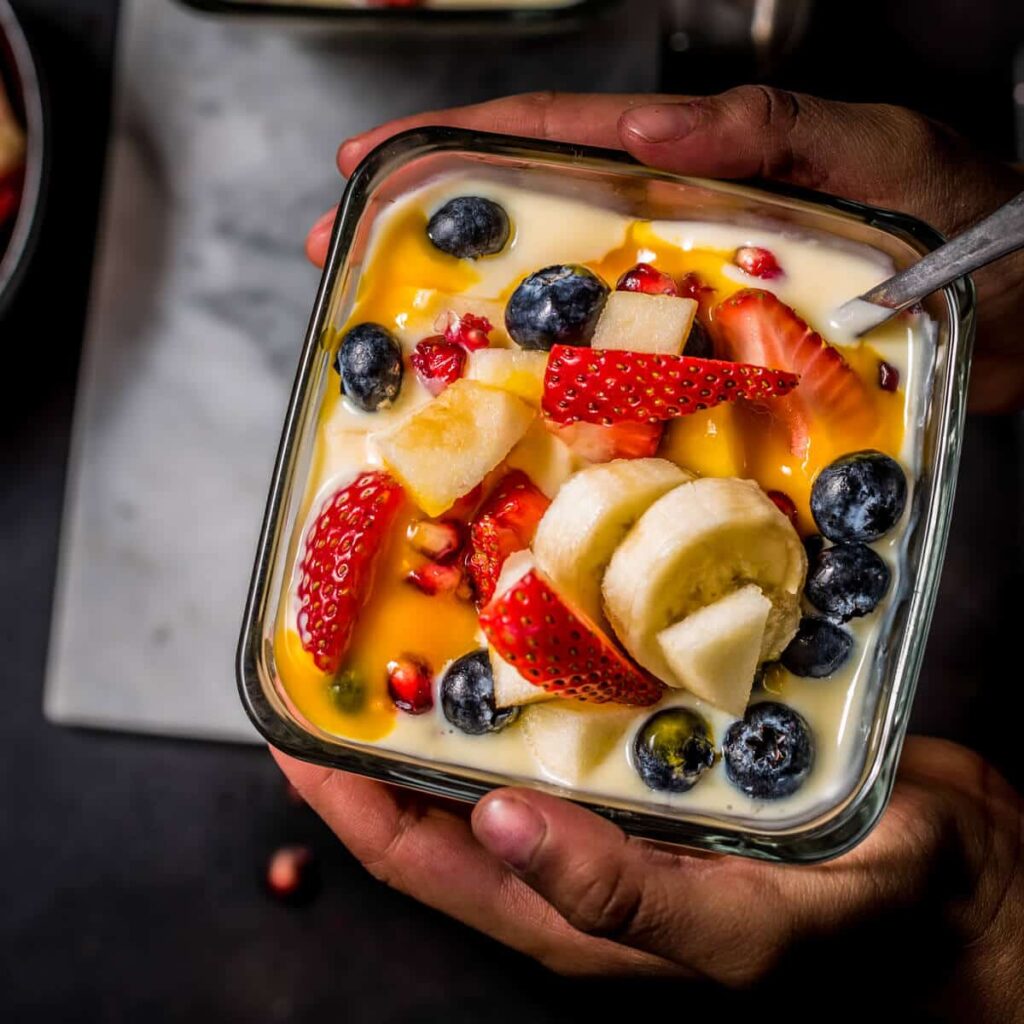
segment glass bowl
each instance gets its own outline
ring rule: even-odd
[[[827,236],[838,245],[867,244],[904,267],[943,241],[936,231],[914,218],[815,193],[682,177],[641,167],[619,152],[443,128],[425,128],[398,135],[371,153],[353,174],[342,199],[284,425],[238,649],[237,669],[241,698],[255,726],[268,742],[296,757],[446,797],[472,801],[498,786],[525,782],[498,772],[444,765],[328,734],[304,719],[287,697],[275,667],[274,630],[316,432],[317,416],[328,380],[330,339],[350,314],[373,222],[395,199],[442,175],[457,172],[592,202],[643,219],[685,218],[778,227]],[[971,282],[962,279],[931,298],[926,306],[935,328],[922,399],[917,405],[917,465],[901,547],[900,572],[887,602],[883,632],[874,651],[862,721],[851,722],[865,755],[846,767],[840,800],[796,817],[743,820],[626,800],[598,800],[552,783],[529,780],[526,784],[580,801],[638,836],[717,851],[792,862],[818,861],[845,852],[866,835],[881,814],[890,794],[924,650],[943,561],[961,445],[973,324],[974,297]]]
[[[576,28],[592,15],[620,0],[464,0],[437,7],[385,7],[355,6],[348,0],[181,0],[187,5],[201,11],[222,15],[246,15],[330,21],[359,31],[419,31],[425,29],[469,31],[541,31]]]

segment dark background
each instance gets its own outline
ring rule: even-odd
[[[288,800],[281,778],[263,750],[60,729],[43,722],[41,698],[70,424],[104,159],[117,5],[113,0],[15,0],[39,63],[50,100],[52,156],[50,187],[37,255],[17,299],[0,324],[7,375],[0,400],[0,623],[3,693],[0,727],[0,1015],[11,1021],[303,1021],[323,1018],[357,1022],[518,1021],[756,1013],[760,1019],[805,1018],[794,995],[730,997],[702,990],[565,981],[370,880],[309,811]],[[1018,728],[1006,704],[1020,683],[1019,661],[1012,660],[1024,563],[1021,426],[1009,418],[970,422],[948,563],[915,714],[915,729],[953,737],[982,750],[1021,785]],[[1024,5],[1006,2],[829,3],[821,2],[805,44],[774,77],[775,81],[828,95],[908,103],[943,118],[1006,158],[1014,156],[1013,53],[1024,41]],[[316,852],[322,884],[318,896],[301,908],[276,903],[262,889],[266,860],[276,846],[307,842]],[[743,63],[724,56],[666,51],[665,86],[693,92],[735,83],[751,73]],[[831,996],[828,1018],[844,1018]],[[899,997],[887,994],[885,1005],[895,1014]]]

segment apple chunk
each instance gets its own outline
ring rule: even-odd
[[[756,585],[748,585],[691,614],[657,634],[659,645],[672,671],[690,692],[733,715],[742,716],[747,706],[760,657],[765,628],[772,604]]]
[[[539,407],[543,395],[544,379],[548,357],[547,352],[488,348],[470,353],[466,378],[507,391]]]
[[[637,715],[637,709],[584,703],[570,700],[556,700],[528,708],[523,714],[522,727],[527,746],[544,772],[557,782],[572,786],[577,785],[603,761]]]
[[[698,305],[696,301],[686,298],[626,291],[613,293],[608,297],[591,343],[593,349],[615,349],[651,353],[680,354],[689,335]]]
[[[452,506],[458,498],[472,490],[502,460],[525,433],[537,412],[521,399],[505,391],[460,378],[387,434],[376,439],[377,450],[385,463],[418,506],[430,516],[439,515]]]

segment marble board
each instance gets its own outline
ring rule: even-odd
[[[57,723],[224,740],[257,740],[238,703],[233,654],[280,425],[318,279],[301,252],[305,229],[341,192],[333,155],[340,139],[390,117],[529,89],[648,91],[656,84],[657,18],[643,16],[635,0],[575,36],[485,39],[349,37],[331,26],[203,16],[168,0],[124,0],[121,7],[115,97],[99,246],[78,396],[45,699],[45,714]]]

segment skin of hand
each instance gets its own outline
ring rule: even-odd
[[[640,162],[669,171],[712,178],[765,179],[817,190],[917,216],[950,237],[966,229],[1024,189],[1024,172],[982,154],[951,130],[910,110],[889,105],[840,103],[761,86],[742,86],[717,96],[583,95],[537,93],[400,119],[348,140],[339,148],[338,166],[346,177],[371,150],[399,131],[427,125],[445,125],[626,150]],[[979,272],[974,278],[978,291],[977,337],[972,375],[971,411],[1004,412],[1024,408],[1024,339],[1019,326],[1024,318],[1024,255],[1023,251]],[[307,255],[320,266],[324,260],[334,218],[333,209],[315,224],[307,239]]]
[[[929,998],[948,1019],[1003,1022],[1021,1019],[1024,988],[1024,800],[977,755],[945,741],[912,738],[906,744],[892,801],[877,828],[849,854],[821,865],[785,866],[669,848],[626,837],[618,827],[568,802],[529,790],[503,788],[471,809],[272,753],[294,786],[373,876],[567,975],[697,978],[738,988],[784,986],[786,978],[848,985],[851,960],[871,958],[872,979],[865,1006],[883,990],[891,1008],[901,991],[913,1006]],[[391,135],[417,125],[446,124],[625,149],[644,163],[697,176],[776,179],[910,212],[952,234],[969,226],[1024,187],[1020,173],[977,154],[946,129],[902,108],[838,104],[757,87],[744,87],[716,97],[681,100],[673,97],[529,95],[396,121],[344,143],[338,165],[347,176],[370,150]],[[975,406],[989,411],[1020,406],[1024,397],[1024,361],[1011,322],[1024,310],[1023,267],[1010,260],[978,276],[983,318],[975,367]],[[331,210],[311,230],[306,249],[312,261],[323,264],[335,214]]]

